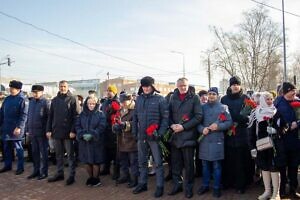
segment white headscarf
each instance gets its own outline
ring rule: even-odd
[[[273,97],[271,96],[273,95],[268,92],[262,92],[260,97],[259,100],[259,104],[256,108],[256,109],[252,111],[249,117],[250,117],[248,125],[248,127],[251,127],[254,121],[257,120],[257,124],[258,123],[265,120],[264,119],[265,117],[272,118],[275,114],[277,110],[273,103],[271,106],[267,105],[266,100],[269,97]]]

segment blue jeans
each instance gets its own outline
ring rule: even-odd
[[[149,147],[151,151],[156,165],[156,186],[159,187],[164,187],[164,171],[162,163],[162,157],[161,150],[157,142],[155,141],[145,141],[139,140],[138,143],[138,159],[140,176],[139,177],[139,184],[143,184],[147,185],[148,179],[148,159]]]
[[[222,169],[221,164],[221,160],[216,161],[212,161],[202,160],[202,171],[203,173],[202,186],[207,187],[209,187],[209,184],[211,176],[211,164],[213,168],[213,175],[214,181],[213,188],[216,189],[220,189],[221,179],[221,173]]]

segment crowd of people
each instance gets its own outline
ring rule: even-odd
[[[10,95],[5,98],[0,109],[0,121],[4,163],[0,173],[11,171],[15,148],[17,159],[17,168],[15,174],[20,176],[24,171],[24,159],[23,140],[24,136],[30,139],[33,167],[32,173],[26,178],[39,180],[47,178],[49,183],[64,180],[64,160],[67,155],[69,173],[65,185],[71,185],[75,182],[76,162],[77,157],[85,166],[88,176],[85,185],[90,186],[101,186],[100,176],[111,174],[117,184],[127,183],[134,195],[148,190],[149,157],[152,158],[156,176],[155,198],[162,197],[166,180],[173,180],[173,186],[168,195],[175,195],[184,191],[186,199],[193,197],[193,189],[196,176],[202,175],[202,182],[197,191],[197,195],[202,195],[212,190],[213,197],[218,198],[222,196],[221,189],[234,188],[238,194],[244,194],[256,175],[261,174],[265,192],[257,197],[261,200],[269,199],[277,200],[289,195],[293,198],[299,198],[297,191],[300,142],[299,138],[300,118],[300,102],[296,96],[296,86],[286,81],[279,86],[277,95],[267,91],[246,95],[243,90],[240,78],[236,76],[230,77],[229,86],[225,95],[221,96],[216,86],[197,93],[186,78],[179,78],[175,90],[164,98],[156,88],[153,77],[147,76],[141,79],[137,97],[123,91],[119,94],[116,85],[108,85],[106,100],[99,100],[94,91],[90,91],[86,100],[79,96],[74,96],[69,90],[67,80],[60,81],[58,94],[50,101],[43,96],[44,87],[40,85],[33,85],[31,98],[26,97],[22,91],[22,82],[14,80],[9,83]],[[56,164],[56,173],[48,179],[48,157],[49,149],[55,152]],[[168,176],[164,176],[163,161],[168,163]]]

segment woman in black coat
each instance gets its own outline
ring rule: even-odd
[[[101,184],[99,177],[99,166],[104,160],[104,143],[103,138],[106,125],[106,120],[104,115],[98,108],[99,104],[97,104],[97,97],[88,97],[85,102],[83,107],[83,111],[80,115],[76,123],[76,127],[77,139],[79,143],[79,157],[80,161],[86,164],[86,169],[89,176],[86,182],[86,185],[91,186],[97,186]]]
[[[279,170],[285,162],[283,154],[282,137],[283,130],[282,126],[283,120],[281,120],[276,108],[273,104],[273,96],[267,92],[263,92],[260,97],[259,106],[252,113],[250,117],[249,127],[251,127],[251,142],[250,146],[252,150],[251,151],[251,155],[256,158],[256,163],[258,168],[262,169],[262,174],[265,190],[263,194],[258,197],[259,200],[269,199],[274,200],[280,199],[279,194],[279,185],[280,181]],[[263,149],[259,150],[258,146],[260,142],[257,141],[267,137],[272,137],[273,147],[262,150]],[[273,193],[272,195],[271,191],[271,183],[272,181]]]

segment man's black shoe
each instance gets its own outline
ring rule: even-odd
[[[48,179],[48,182],[54,182],[64,180],[64,175],[58,175],[58,174]]]
[[[19,175],[23,173],[24,171],[24,169],[18,169],[15,173],[15,175]]]
[[[213,192],[213,197],[216,197],[217,198],[221,197],[221,190],[219,189],[214,189]]]
[[[1,173],[3,173],[11,170],[11,168],[5,167],[1,169],[0,172]]]
[[[38,176],[37,180],[41,180],[46,178],[49,177],[45,174],[41,174],[43,175]]]
[[[72,185],[75,181],[75,180],[74,176],[70,176],[66,181],[66,185]]]
[[[133,190],[133,194],[138,194],[142,192],[147,191],[147,185],[145,184],[138,184],[136,188]]]
[[[31,175],[27,176],[27,179],[31,179],[35,178],[39,176],[39,173],[37,172],[32,173]]]
[[[238,194],[244,194],[245,192],[245,190],[243,189],[239,189],[235,192]]]
[[[156,187],[156,190],[154,194],[154,197],[157,198],[161,197],[163,195],[164,189],[163,187]]]
[[[197,190],[198,195],[202,195],[210,190],[208,189],[210,188],[203,186],[201,186],[198,190],[198,192]]]
[[[165,178],[166,183],[167,182],[171,180],[172,180],[172,175],[169,171],[169,173]]]
[[[188,198],[192,198],[193,196],[193,191],[191,189],[187,189],[185,192],[185,197]]]
[[[290,190],[289,193],[289,197],[293,199],[300,199],[300,194],[298,193],[294,190]]]
[[[172,196],[177,194],[183,191],[182,186],[181,185],[177,185],[173,187],[172,191],[167,194],[171,196]]]

